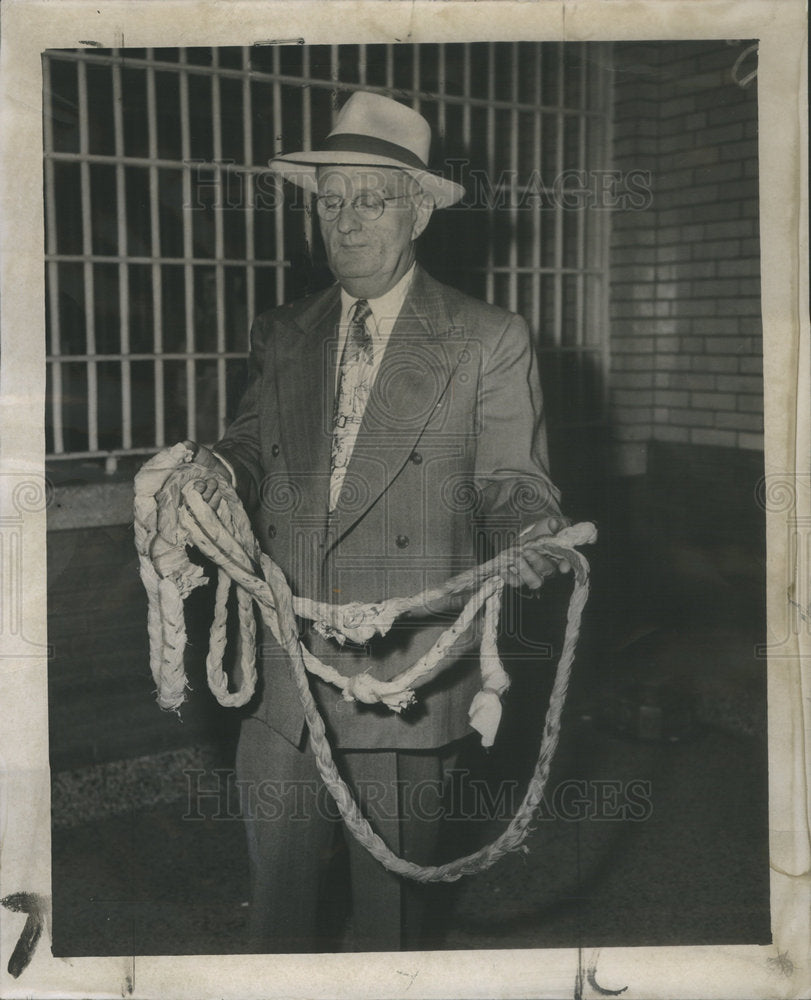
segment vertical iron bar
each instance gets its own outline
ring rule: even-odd
[[[253,321],[256,306],[255,287],[255,183],[253,171],[253,124],[250,68],[250,48],[246,46],[242,50],[242,66],[244,74],[242,84],[244,162],[246,167],[244,182],[246,242],[246,266],[245,270],[247,319],[249,324]]]
[[[510,112],[510,151],[509,155],[511,196],[510,213],[509,277],[508,292],[508,309],[513,312],[518,312],[518,279],[517,275],[518,259],[518,209],[517,205],[518,193],[518,166],[519,114],[515,106],[519,101],[518,86],[518,43],[511,43],[511,94],[513,106]]]
[[[63,412],[63,390],[61,352],[61,322],[59,306],[59,263],[51,259],[48,265],[48,288],[50,320],[50,352],[53,358],[51,365],[51,413],[54,454],[64,454]],[[51,74],[51,57],[43,56],[44,114],[45,177],[47,232],[47,252],[51,257],[58,252],[55,179],[55,166],[50,154],[54,152]]]
[[[275,175],[278,196],[275,210],[275,263],[276,305],[282,305],[285,300],[284,277],[284,213],[282,182],[280,175]],[[282,152],[281,137],[285,128],[282,119],[281,84],[278,78],[281,72],[279,47],[275,46],[273,53],[273,71],[274,75],[273,90],[273,151],[275,156]],[[331,46],[331,62],[333,74],[337,73],[337,46]]]
[[[161,449],[166,442],[166,411],[164,395],[163,342],[163,290],[160,260],[161,252],[160,209],[160,189],[158,183],[158,167],[149,166],[149,212],[152,265],[152,293],[154,330],[153,335],[153,345],[155,353],[154,375],[155,383],[155,446]],[[146,72],[146,99],[149,158],[154,163],[158,156],[158,104],[155,92],[155,67],[149,66]],[[146,49],[147,59],[153,59],[153,49]]]
[[[611,356],[609,289],[610,285],[610,260],[611,214],[601,209],[598,213],[598,227],[600,299],[600,311],[602,379],[601,419],[605,419],[607,413]],[[601,124],[600,134],[602,139],[604,162],[610,164],[613,149],[614,89],[610,84],[613,54],[613,43],[602,43],[598,50],[599,56],[595,76],[598,88],[596,104],[600,111],[599,120]]]
[[[501,196],[494,186],[495,178],[495,124],[493,103],[495,98],[495,44],[491,42],[487,44],[488,60],[488,90],[486,128],[486,157],[490,185],[496,195],[496,207],[490,209],[487,248],[485,297],[490,304],[494,301],[494,264],[493,245],[494,233],[493,212],[497,211]]]
[[[541,208],[543,196],[542,185],[542,115],[540,109],[542,101],[542,43],[535,43],[535,85],[534,140],[532,160],[538,187],[537,195],[532,202],[533,219],[532,236],[533,243],[532,250],[532,329],[537,347],[542,342],[541,319],[541,277],[540,270],[542,263],[541,247],[542,233],[542,213]]]
[[[189,82],[187,69],[187,54],[184,47],[179,52],[179,75],[182,173],[182,200],[184,275],[185,334],[185,347],[188,357],[185,365],[187,436],[195,441],[197,433],[196,375],[194,355],[195,349],[194,268],[192,261],[194,254],[191,185],[191,172]]]
[[[576,342],[581,351],[585,343],[585,280],[584,269],[586,265],[586,213],[589,209],[588,205],[581,207],[577,214],[577,267],[578,271],[577,284]],[[578,119],[578,170],[586,171],[587,166],[586,147],[586,60],[585,43],[579,43],[580,64],[579,75],[580,105]]]
[[[446,52],[444,43],[438,43],[438,50],[438,131],[444,143],[446,127]]]
[[[303,149],[308,152],[312,147],[312,108],[310,78],[310,54],[309,49],[306,45],[303,50],[303,75],[306,82],[302,89],[302,125]],[[305,240],[308,252],[312,254],[313,244],[313,233],[312,218],[310,212],[306,211],[303,218]],[[364,61],[364,82],[365,80],[365,59]],[[302,192],[304,198],[309,197]],[[362,47],[365,54],[365,46]]]
[[[367,48],[365,44],[359,44],[358,63],[358,67],[359,83],[364,86],[367,84]]]
[[[463,50],[463,94],[464,100],[463,107],[462,130],[463,143],[466,154],[470,155],[471,131],[471,107],[470,103],[471,91],[471,48],[470,43],[464,43]]]
[[[554,272],[555,277],[554,332],[555,343],[559,349],[563,341],[563,282],[562,278],[563,256],[563,211],[560,197],[555,201]],[[564,141],[565,137],[563,108],[565,99],[564,88],[564,43],[557,43],[557,79],[558,105],[556,115],[556,177],[553,181],[553,190],[558,191],[564,163]]]
[[[216,189],[220,193],[214,207],[216,327],[217,371],[217,439],[224,434],[226,423],[226,363],[225,356],[226,347],[225,286],[224,259],[225,255],[224,240],[224,213],[228,200],[227,194],[229,178],[226,165],[222,163],[222,146],[221,97],[220,78],[216,71],[219,67],[219,49],[212,47],[212,67],[214,71],[211,78],[212,116],[212,134],[213,156],[218,183]]]
[[[97,363],[94,357],[96,353],[94,280],[92,261],[86,259],[83,264],[86,347],[86,352],[90,357],[87,363],[87,394],[88,450],[98,451],[98,376]],[[89,162],[85,159],[89,152],[89,118],[86,64],[81,58],[77,63],[78,79],[79,126],[80,176],[83,254],[88,258],[92,253],[92,212]]]
[[[162,272],[159,260],[161,252],[159,197],[159,173],[155,162],[158,157],[156,80],[154,67],[150,64],[146,71],[148,144],[148,156],[152,164],[149,168],[149,203],[152,265],[151,274],[153,305],[153,346],[155,357],[153,368],[156,447],[160,449],[165,445],[165,396],[163,351]],[[154,56],[153,49],[147,48],[147,59],[152,60]]]
[[[332,117],[332,125],[334,125],[337,114],[338,83],[340,78],[339,67],[339,50],[337,45],[330,45],[330,78],[333,84],[331,105]],[[278,62],[274,61],[274,73]]]
[[[127,450],[132,449],[132,415],[130,345],[130,302],[129,265],[122,259],[118,266],[120,333],[122,408],[122,447]],[[116,166],[117,251],[121,258],[127,257],[127,229],[125,171],[121,160],[125,152],[123,120],[123,101],[121,65],[118,59],[120,53],[116,48],[113,52],[112,73],[113,85],[114,137],[115,154],[118,159]]]

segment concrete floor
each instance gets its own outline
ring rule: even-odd
[[[769,925],[765,748],[761,738],[709,730],[678,742],[639,741],[610,736],[589,717],[570,718],[550,780],[549,789],[584,780],[590,789],[634,781],[647,799],[641,820],[610,818],[612,809],[585,807],[552,808],[537,821],[527,842],[528,852],[509,855],[485,873],[433,889],[435,925],[427,947],[451,949],[637,945],[768,943]],[[186,802],[178,801],[54,832],[54,951],[59,955],[232,953],[242,951],[248,883],[242,826],[238,819],[185,820]],[[482,844],[496,837],[506,820],[467,822],[453,846]],[[323,951],[352,947],[341,907],[334,906],[334,938],[325,941]],[[478,772],[495,788],[504,762],[491,757],[480,760]],[[335,897],[340,898],[340,871],[336,872]]]

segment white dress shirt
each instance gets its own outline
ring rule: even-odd
[[[380,298],[367,300],[373,314],[366,321],[367,329],[372,338],[373,354],[369,384],[373,384],[393,328],[400,313],[414,275],[414,264],[394,286]],[[341,298],[342,308],[339,326],[339,337],[335,370],[335,386],[337,392],[339,370],[352,313],[358,299],[350,295],[345,289],[341,288]]]
[[[364,372],[364,378],[371,391],[392,331],[400,313],[414,273],[414,264],[395,285],[383,295],[375,299],[367,299],[372,314],[366,318],[366,328],[372,339],[372,363]],[[363,410],[357,422],[348,423],[342,432],[342,453],[345,464],[332,470],[329,509],[333,509],[339,495],[348,464],[351,458],[363,416]],[[336,399],[339,388],[340,364],[347,339],[349,327],[358,299],[341,288],[341,312],[335,370],[335,383]],[[363,405],[368,404],[368,394]]]
[[[413,265],[392,288],[382,296],[367,300],[372,313],[366,320],[367,328],[372,338],[373,358],[369,379],[370,388],[373,384],[392,331],[399,316],[414,275],[415,265]],[[341,360],[346,342],[352,312],[358,299],[350,295],[345,289],[341,288],[341,314],[339,322],[339,332],[334,374],[336,394],[338,389],[338,380]],[[345,437],[348,457],[351,457],[359,428],[357,424]],[[221,455],[216,455],[228,469],[231,475],[232,485],[236,482],[235,472],[231,466]]]

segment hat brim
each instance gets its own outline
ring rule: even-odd
[[[445,208],[458,202],[464,197],[465,191],[461,185],[425,170],[421,170],[404,164],[399,160],[380,155],[351,151],[323,150],[280,155],[269,162],[270,169],[279,174],[285,179],[312,193],[317,191],[316,171],[318,166],[332,165],[337,166],[380,166],[400,169],[414,177],[425,193],[431,197],[436,208]]]

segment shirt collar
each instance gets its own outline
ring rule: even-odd
[[[393,322],[398,317],[413,279],[416,264],[412,264],[409,269],[394,286],[383,295],[377,298],[367,300],[378,329]],[[350,295],[342,286],[341,291],[342,313],[342,320],[348,323],[351,310],[358,299]]]

